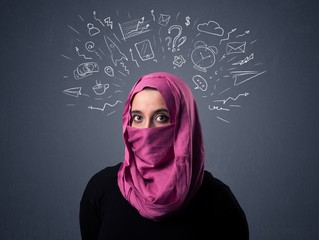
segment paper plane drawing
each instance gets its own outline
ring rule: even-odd
[[[232,71],[230,72],[233,76],[234,80],[234,86],[240,85],[241,84],[258,76],[266,72],[266,71],[259,72],[257,71]]]
[[[64,93],[67,95],[74,97],[79,97],[77,96],[81,95],[81,87],[73,87],[75,88],[71,88],[63,90],[63,94]]]

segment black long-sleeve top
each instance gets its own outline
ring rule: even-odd
[[[247,220],[245,214],[234,195],[228,186],[216,178],[210,172],[205,171],[203,182],[199,190],[187,206],[180,212],[162,221],[153,221],[141,216],[135,208],[131,206],[122,195],[117,184],[117,174],[120,164],[112,167],[107,167],[94,175],[87,184],[80,203],[80,221],[81,235],[83,240],[119,240],[123,239],[136,240],[141,240],[145,239],[150,240],[160,239],[167,240],[172,239],[176,240],[181,239],[210,239],[245,240],[249,239],[249,232]]]

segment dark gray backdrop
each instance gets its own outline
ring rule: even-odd
[[[206,169],[230,186],[247,215],[250,228],[251,239],[319,239],[318,145],[318,55],[318,1],[210,1],[206,0],[188,1],[33,1],[1,0],[0,5],[0,52],[1,56],[0,149],[1,166],[0,171],[0,239],[80,239],[78,219],[79,202],[86,183],[96,171],[122,161],[121,116],[122,103],[102,111],[88,107],[101,107],[106,102],[124,101],[128,90],[141,74],[153,71],[170,71],[180,75],[192,88],[199,107],[206,146]],[[215,65],[206,72],[193,69],[189,53],[198,39],[218,48]],[[170,25],[125,40],[121,39],[120,24],[125,31],[125,23],[133,24],[144,16],[144,24],[148,21],[155,27],[161,13],[171,15]],[[175,56],[184,55],[186,62],[181,68],[172,64],[173,53],[168,51],[169,40],[168,27],[174,24],[183,26],[183,34],[189,38]],[[123,60],[129,73],[119,64],[115,67],[105,46],[102,34],[106,35],[116,43],[128,60]],[[74,79],[73,72],[81,63],[94,60],[100,64],[100,73],[78,80]],[[133,44],[142,41],[144,36],[153,44],[153,52],[156,57],[151,60],[152,55],[144,55],[144,61],[139,60],[140,67],[132,61],[129,49],[137,60],[139,58]],[[224,30],[223,37],[206,33],[196,36],[195,20],[197,24],[214,21],[216,31]],[[246,42],[246,54],[225,54],[227,42]],[[253,74],[263,73],[236,86],[231,85],[236,77],[243,77],[231,71],[247,71]],[[196,74],[202,76],[209,85],[209,90],[198,89],[191,78]],[[92,86],[100,87],[108,85],[109,96],[93,96]],[[99,35],[89,36],[86,27],[89,22],[100,30]],[[114,67],[115,77],[107,76],[102,70],[106,65]],[[67,95],[62,91],[74,87],[82,87],[80,92]],[[114,22],[114,29],[102,22],[108,15]],[[254,52],[254,59],[240,65],[239,61],[247,57]],[[90,41],[94,42],[90,52],[86,50],[84,44]],[[225,105],[213,101],[228,99]],[[229,34],[231,39],[219,42]],[[192,25],[187,27],[187,15]],[[85,53],[88,61],[79,55]]]

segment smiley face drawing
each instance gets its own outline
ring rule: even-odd
[[[194,45],[195,48],[193,50],[191,54],[191,59],[194,65],[192,66],[196,69],[203,72],[207,72],[207,69],[212,67],[215,63],[215,56],[218,52],[217,48],[214,46],[207,46],[206,42],[201,41],[197,41]]]

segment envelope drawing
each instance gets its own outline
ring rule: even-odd
[[[231,54],[240,53],[245,53],[246,42],[230,42],[226,44],[226,53],[227,55]]]
[[[160,16],[158,20],[158,24],[162,25],[163,26],[167,26],[170,20],[170,16],[165,14],[160,14]]]

